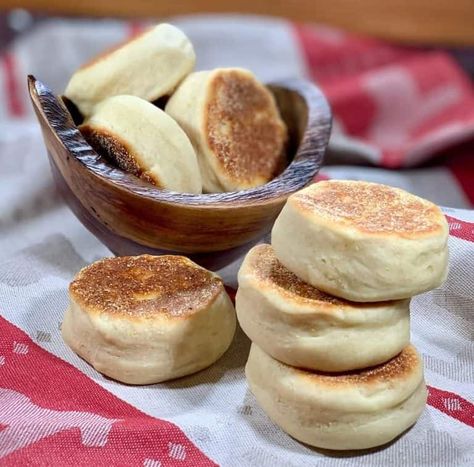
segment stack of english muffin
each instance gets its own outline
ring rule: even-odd
[[[316,447],[331,449],[362,449],[381,445],[395,438],[415,422],[425,406],[427,394],[421,358],[410,342],[409,321],[410,297],[439,286],[446,279],[448,254],[447,246],[448,226],[443,214],[436,205],[399,189],[372,183],[353,181],[325,181],[313,185],[291,196],[274,225],[271,245],[258,245],[249,252],[239,272],[239,287],[236,299],[237,316],[241,327],[253,342],[246,368],[248,383],[258,402],[271,419],[294,438]]]

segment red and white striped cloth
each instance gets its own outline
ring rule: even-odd
[[[474,147],[469,141],[474,133],[474,94],[471,83],[447,53],[397,47],[323,27],[299,26],[281,20],[236,16],[179,17],[173,22],[182,28],[195,44],[200,69],[218,66],[241,66],[252,69],[264,82],[294,77],[314,78],[327,94],[337,119],[327,163],[320,177],[367,179],[402,187],[443,205],[450,224],[450,274],[445,286],[412,300],[412,340],[423,354],[429,391],[428,407],[415,427],[389,447],[351,457],[327,456],[293,440],[270,422],[247,389],[243,369],[250,343],[240,331],[228,353],[208,370],[168,383],[144,387],[125,386],[102,377],[68,349],[60,338],[59,327],[67,301],[67,285],[76,271],[89,262],[110,254],[71,214],[54,191],[42,140],[26,94],[26,74],[31,73],[60,93],[74,69],[92,55],[140,30],[142,25],[109,21],[49,21],[18,38],[0,58],[0,325],[0,465],[89,465],[192,466],[220,464],[226,466],[387,465],[474,466],[474,212],[469,210],[474,200]],[[221,272],[230,287],[235,287],[236,263]],[[418,166],[436,155],[435,161]]]

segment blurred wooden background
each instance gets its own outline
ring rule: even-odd
[[[387,39],[412,43],[440,44],[453,46],[474,45],[474,0],[237,0],[78,0],[74,1],[42,0],[0,0],[0,9],[23,8],[33,11],[61,15],[136,17],[163,17],[180,14],[223,12],[249,13],[280,16],[299,21],[316,22],[337,26],[351,31],[360,32]]]

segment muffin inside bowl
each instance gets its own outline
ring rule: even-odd
[[[216,270],[233,261],[269,232],[275,219],[289,195],[310,183],[321,166],[331,131],[331,113],[325,97],[315,85],[303,80],[293,80],[269,85],[288,130],[288,141],[286,153],[286,168],[275,178],[266,184],[245,190],[221,193],[201,194],[179,193],[158,188],[118,168],[94,150],[81,134],[77,126],[81,117],[69,102],[67,107],[62,98],[54,95],[46,85],[30,76],[28,81],[30,94],[35,112],[42,129],[54,180],[69,206],[83,224],[116,255],[161,254],[184,254],[205,267]]]

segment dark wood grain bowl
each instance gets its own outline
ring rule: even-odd
[[[331,131],[331,113],[327,102],[321,91],[311,83],[300,80],[287,81],[268,86],[275,96],[283,118],[289,128],[288,165],[282,174],[263,186],[238,192],[196,195],[161,190],[119,169],[98,154],[83,138],[62,99],[55,96],[47,86],[30,76],[28,80],[29,90],[34,109],[41,126],[54,180],[69,206],[82,223],[116,255],[161,254],[184,254],[208,269],[217,270],[237,259],[269,232],[275,219],[289,195],[309,184],[321,166]]]

